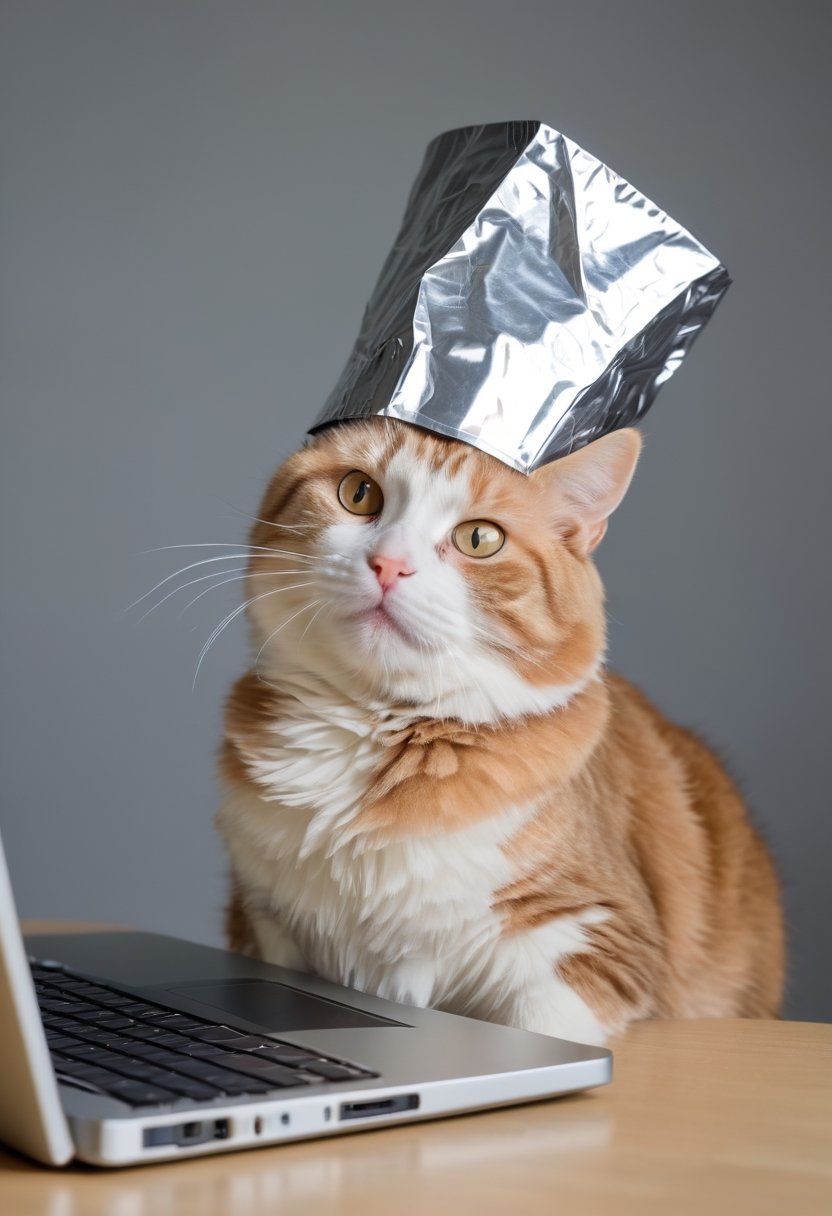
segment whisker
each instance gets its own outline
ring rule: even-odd
[[[158,608],[179,591],[183,590],[192,585],[205,581],[214,579],[223,574],[227,573],[227,571],[215,572],[198,577],[176,587],[167,593],[143,613],[137,620],[137,624],[141,623],[145,618]],[[237,574],[241,572],[246,568],[238,568]],[[136,601],[137,604],[142,601]]]
[[[253,516],[241,511],[234,509],[236,514],[252,522],[260,523],[270,527],[288,531],[303,531],[312,530],[316,527],[320,527],[320,524],[304,524],[294,525],[282,524],[275,521],[268,520]]]
[[[243,553],[230,553],[222,555],[203,559],[197,562],[191,563],[170,574],[161,580],[152,588],[130,604],[124,611],[129,611],[137,606],[155,592],[175,578],[191,570],[205,565],[223,561],[240,560],[247,555]],[[274,556],[290,557],[310,563],[316,560],[290,551],[283,552],[269,549],[265,551]],[[164,548],[177,548],[183,546],[170,546]]]
[[[316,601],[321,603],[321,607],[318,610],[312,617],[305,628],[299,640],[299,645],[302,643],[307,633],[316,620],[327,606],[326,600],[322,601]]]
[[[174,595],[192,585],[206,581],[216,579],[227,573],[233,573],[239,578],[245,578],[247,571],[245,567],[241,567],[234,571],[219,571],[190,580],[174,588],[148,609],[138,618],[136,624],[140,624],[144,619]],[[250,574],[249,577],[270,577],[275,578],[282,575],[293,575],[310,573],[308,569],[301,569],[297,570],[279,570],[263,572],[258,574]],[[192,604],[203,595],[207,593],[214,588],[209,586],[186,605],[184,611]],[[232,579],[225,579],[214,585],[221,586],[225,582],[236,581]]]
[[[190,570],[208,564],[224,561],[239,560],[245,555],[238,553],[233,553],[204,559],[190,564],[168,575],[126,607],[124,611],[127,612],[136,607],[156,591],[174,578],[186,573]]]
[[[311,581],[282,588],[274,589],[251,598],[236,608],[224,618],[211,634],[201,650],[194,677],[193,686],[195,688],[196,681],[203,661],[213,643],[223,631],[233,620],[254,603],[271,596],[290,590],[312,585]]]
[[[280,551],[271,546],[257,546],[244,542],[189,542],[191,543],[175,544],[162,546],[142,551],[146,554],[178,549],[206,547],[223,548],[233,547],[250,551],[261,551],[265,553],[278,553],[283,552],[292,554],[297,551]],[[297,556],[305,556],[298,553]]]
[[[235,577],[225,578],[200,592],[181,610],[180,617],[191,606],[206,594],[226,584],[236,581],[242,581],[248,578],[266,577],[275,578],[279,575],[296,575],[309,573],[309,569],[269,571],[251,573],[244,570],[235,573]],[[217,573],[205,577],[206,578],[217,578]],[[204,581],[202,579],[192,581]],[[184,588],[176,588],[180,590]]]
[[[296,612],[270,633],[258,651],[253,664],[253,669],[258,679],[265,683],[271,684],[271,682],[263,680],[259,673],[259,661],[265,648],[270,641],[307,608],[312,607],[321,602],[320,600],[314,600],[304,606]]]

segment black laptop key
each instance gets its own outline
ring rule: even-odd
[[[112,1012],[96,1006],[87,1005],[83,1007],[69,1008],[63,1011],[66,1015],[74,1018],[79,1022],[107,1026],[111,1025],[114,1019]]]
[[[46,997],[40,1000],[40,1007],[47,1012],[51,1012],[60,1013],[66,1016],[70,1007],[74,1004],[79,1004],[68,999],[57,995],[54,997]]]
[[[53,1061],[56,1072],[60,1075],[64,1075],[72,1077],[78,1076],[89,1068],[79,1060],[64,1058],[55,1058]]]
[[[261,1049],[257,1054],[275,1062],[301,1066],[308,1061],[321,1058],[314,1053],[291,1045],[272,1044]]]
[[[79,1042],[77,1045],[65,1048],[61,1054],[85,1061],[96,1061],[100,1060],[109,1061],[113,1054],[106,1046],[90,1043],[83,1043]]]
[[[298,1070],[292,1069],[265,1059],[258,1060],[255,1056],[232,1056],[222,1058],[222,1065],[264,1082],[271,1086],[281,1088],[306,1085],[306,1080]]]
[[[116,1056],[115,1059],[106,1061],[100,1060],[96,1062],[103,1064],[106,1063],[107,1068],[124,1076],[153,1084],[158,1078],[156,1074],[162,1071],[149,1066],[146,1061],[132,1060],[123,1056]]]
[[[186,1049],[190,1039],[171,1031],[160,1028],[162,1032],[156,1036],[155,1040],[160,1046],[169,1047],[178,1050],[182,1050]]]
[[[212,1062],[189,1059],[184,1059],[176,1064],[175,1070],[201,1082],[215,1086],[227,1093],[234,1094],[249,1092],[267,1092],[272,1086],[255,1078],[250,1078],[223,1068]]]
[[[292,1070],[265,1058],[259,1058],[253,1054],[246,1055],[230,1053],[216,1059],[215,1064],[251,1075],[258,1075],[276,1069],[280,1070],[288,1075],[293,1075]]]
[[[128,996],[101,989],[86,993],[87,998],[94,1001],[98,1005],[105,1008],[117,1009],[131,1002],[133,998]]]
[[[139,1057],[147,1061],[152,1065],[170,1068],[179,1068],[180,1063],[184,1060],[188,1060],[188,1057],[182,1055],[163,1048],[154,1048],[147,1051]]]
[[[235,1030],[223,1025],[216,1025],[212,1026],[205,1026],[201,1029],[197,1030],[193,1030],[189,1032],[191,1037],[210,1042],[230,1042],[234,1040],[246,1037],[243,1032]]]
[[[208,1058],[225,1054],[225,1048],[220,1044],[200,1041],[198,1040],[190,1040],[187,1047],[183,1049],[186,1054],[193,1057],[202,1058]]]
[[[61,1048],[74,1045],[76,1041],[73,1037],[48,1031],[46,1037],[50,1050],[57,1050]]]
[[[332,1081],[360,1078],[368,1074],[360,1070],[326,1060],[316,1060],[304,1064],[304,1070]]]
[[[90,980],[68,974],[61,969],[32,967],[32,974],[37,983],[67,990],[93,989],[96,985]]]
[[[45,1017],[43,1023],[46,1028],[68,1034],[76,1034],[81,1028],[81,1023],[73,1019],[50,1017]]]
[[[131,1002],[115,1011],[120,1014],[150,1025],[160,1025],[169,1015],[169,1011],[144,1004]]]
[[[96,1044],[77,1041],[74,1045],[63,1049],[61,1054],[73,1058],[92,1058],[92,1053],[99,1049]]]
[[[138,998],[127,993],[115,991],[106,987],[94,985],[87,992],[87,997],[103,1005],[112,1005],[116,1007],[135,1002]]]
[[[154,1025],[146,1025],[139,1023],[134,1023],[129,1029],[129,1036],[133,1038],[148,1041],[153,1040],[165,1031]]]
[[[220,1040],[220,1046],[224,1044],[234,1052],[240,1052],[259,1051],[270,1046],[270,1041],[265,1038],[252,1035],[241,1034],[232,1040]]]
[[[123,1063],[128,1063],[128,1057],[120,1055],[105,1048],[96,1048],[96,1050],[82,1058],[82,1062],[91,1061],[97,1066],[104,1067],[108,1069],[118,1068]]]
[[[165,1085],[178,1095],[196,1101],[203,1101],[222,1096],[222,1091],[214,1087],[181,1076],[177,1076]]]
[[[160,1016],[155,1024],[172,1031],[187,1033],[205,1028],[205,1023],[178,1013],[160,1010]]]
[[[167,1049],[160,1048],[152,1041],[123,1038],[118,1044],[118,1049],[124,1051],[132,1057],[142,1059],[149,1059],[154,1057],[172,1055]]]
[[[202,1060],[191,1057],[176,1055],[175,1060],[177,1071],[197,1079],[208,1077],[218,1071],[218,1066],[206,1060]]]
[[[173,1092],[162,1088],[124,1079],[118,1080],[112,1076],[104,1087],[106,1092],[122,1101],[134,1106],[157,1105],[175,1100],[176,1096]]]
[[[248,1094],[264,1094],[277,1087],[268,1081],[231,1072],[222,1071],[205,1078],[205,1083],[216,1085],[225,1093],[231,1096],[236,1096]]]
[[[133,1046],[134,1040],[126,1039],[118,1029],[101,1028],[91,1024],[79,1025],[75,1033],[79,1040],[119,1049]]]
[[[46,968],[35,964],[31,966],[32,976],[38,983],[49,984],[59,984],[66,978],[63,973],[54,969]]]
[[[150,1083],[167,1089],[181,1097],[185,1097],[195,1100],[208,1100],[223,1096],[223,1091],[218,1087],[168,1071],[160,1070],[154,1073]]]
[[[76,1078],[96,1087],[105,1089],[115,1082],[126,1080],[108,1070],[91,1064],[85,1066],[75,1074]]]

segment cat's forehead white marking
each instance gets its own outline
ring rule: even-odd
[[[450,478],[444,470],[437,470],[408,445],[401,447],[391,458],[382,477],[385,500],[384,513],[400,522],[409,522],[427,518],[440,526],[463,517],[459,513],[465,511],[470,497],[470,480],[466,469]]]

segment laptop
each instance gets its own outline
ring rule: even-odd
[[[400,1005],[310,976],[176,938],[142,932],[99,932],[22,938],[0,840],[0,1140],[43,1163],[62,1166],[74,1159],[99,1166],[124,1166],[333,1135],[552,1097],[606,1084],[611,1078],[611,1052],[433,1010]]]

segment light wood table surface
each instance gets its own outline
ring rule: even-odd
[[[465,1216],[542,1216],[719,1215],[828,1216],[832,1213],[832,1025],[734,1020],[641,1023],[615,1044],[615,1075],[611,1086],[585,1094],[502,1110],[334,1138],[106,1173],[79,1166],[50,1171],[0,1149],[0,1214],[11,1216],[260,1216],[265,1213],[352,1216]],[[54,931],[58,926],[32,923],[27,930]]]

